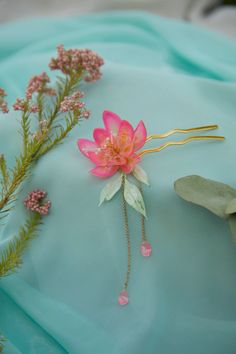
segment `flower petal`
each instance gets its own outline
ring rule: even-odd
[[[101,128],[97,128],[93,130],[93,135],[95,142],[99,145],[103,145],[106,139],[109,139],[109,135],[110,136],[108,132],[107,131],[107,130]]]
[[[93,153],[97,152],[99,148],[97,144],[92,141],[91,141],[87,139],[79,139],[77,142],[77,144],[80,150],[86,157],[90,158],[89,155],[90,152],[94,152]]]
[[[108,165],[108,162],[106,157],[102,151],[100,152],[90,152],[88,153],[88,157],[95,165],[100,166],[104,166]]]
[[[103,114],[103,119],[105,127],[108,133],[113,136],[117,136],[119,129],[120,125],[122,121],[120,117],[114,113],[109,111],[104,111]]]
[[[137,155],[134,154],[130,156],[126,159],[126,164],[122,165],[121,168],[123,171],[124,172],[127,174],[131,173],[137,164],[141,161],[141,157]]]
[[[144,124],[143,121],[140,121],[136,128],[134,132],[134,151],[136,151],[138,150],[145,144],[147,136],[147,132]]]
[[[94,168],[93,168],[90,172],[94,175],[101,178],[106,178],[111,176],[116,173],[119,167],[120,166],[98,166]]]
[[[123,120],[120,126],[118,136],[114,141],[114,145],[120,150],[120,153],[126,156],[129,156],[133,151],[133,143],[134,131],[132,126],[128,121],[124,120]]]

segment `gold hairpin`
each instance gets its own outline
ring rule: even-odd
[[[127,203],[141,214],[141,243],[140,248],[141,254],[145,257],[149,257],[152,252],[152,247],[147,237],[145,229],[145,224],[146,210],[143,195],[142,184],[149,184],[147,174],[140,165],[141,157],[146,154],[160,151],[170,146],[177,145],[182,145],[195,140],[216,140],[220,141],[225,140],[223,136],[197,135],[190,136],[182,140],[176,141],[169,141],[155,148],[140,150],[148,141],[166,138],[176,133],[180,133],[187,134],[193,132],[207,131],[217,129],[219,125],[210,125],[185,129],[176,128],[162,134],[158,134],[147,136],[146,128],[144,124],[141,120],[135,130],[128,121],[122,119],[113,112],[105,111],[103,114],[103,118],[105,129],[96,128],[93,133],[95,142],[85,139],[79,139],[78,144],[80,151],[96,165],[90,172],[97,177],[106,178],[115,175],[105,186],[101,192],[99,205],[106,201],[110,201],[117,193],[120,189],[122,196],[122,205],[124,220],[124,230],[127,246],[127,270],[123,288],[118,297],[118,302],[121,306],[129,303],[128,292],[128,288],[131,271],[131,240],[128,216]],[[132,182],[136,179],[136,183]]]
[[[142,150],[139,154],[140,157],[146,154],[155,152],[159,152],[164,149],[170,146],[179,145],[183,145],[189,142],[196,140],[216,140],[221,141],[225,139],[225,137],[221,136],[212,136],[209,135],[205,136],[191,136],[185,139],[178,141],[170,141],[156,148]],[[186,129],[175,128],[165,133],[161,134],[157,134],[148,136],[146,140],[146,142],[148,142],[155,139],[162,139],[170,136],[177,133],[182,133],[186,134],[191,132],[200,131],[205,131],[214,130],[218,128],[218,125],[206,125],[208,126],[203,126]]]

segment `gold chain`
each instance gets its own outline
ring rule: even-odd
[[[127,270],[126,277],[124,285],[124,289],[127,290],[130,276],[131,268],[131,245],[129,227],[128,218],[127,207],[124,195],[124,190],[125,178],[123,175],[122,180],[122,205],[124,220],[125,236],[127,244],[127,248],[128,254],[127,253],[128,259]]]
[[[145,218],[143,214],[141,214],[141,228],[142,240],[143,242],[146,241],[146,237],[145,226]],[[140,181],[139,186],[139,188],[142,195],[143,190],[142,189],[142,185]]]

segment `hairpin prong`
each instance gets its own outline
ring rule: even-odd
[[[214,130],[218,128],[218,125],[208,125],[206,126],[196,127],[185,129],[176,128],[169,131],[165,133],[161,134],[157,134],[151,135],[147,137],[146,142],[147,142],[154,139],[160,139],[165,138],[176,133],[182,133],[186,134],[191,132],[200,131],[205,131]]]
[[[139,156],[142,156],[149,153],[159,152],[164,149],[170,146],[177,145],[183,145],[189,142],[196,140],[216,140],[221,141],[225,139],[225,137],[221,136],[192,136],[180,141],[171,141],[164,144],[156,148],[148,149],[144,150],[139,153]],[[195,127],[194,129],[196,129]]]

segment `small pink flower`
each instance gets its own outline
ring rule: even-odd
[[[28,102],[26,100],[17,98],[15,103],[13,105],[13,109],[16,110],[27,111],[28,109]]]
[[[80,98],[83,97],[83,93],[79,91],[77,91],[71,96],[66,96],[62,102],[61,101],[60,110],[62,112],[66,112],[79,110],[84,107],[85,103],[80,101]]]
[[[141,160],[141,159],[137,152],[145,144],[147,135],[146,129],[142,120],[139,123],[135,130],[128,121],[122,119],[114,113],[108,111],[104,111],[103,118],[105,129],[101,128],[96,128],[93,133],[94,142],[86,139],[79,139],[78,144],[79,150],[97,166],[90,171],[93,175],[104,178],[111,176],[117,172],[120,169],[127,174],[131,173],[135,167]]]
[[[96,81],[96,80],[100,79],[101,75],[100,68],[104,63],[103,59],[98,55],[94,52],[88,49],[72,49],[66,50],[62,44],[57,47],[58,54],[58,58],[52,58],[49,66],[51,70],[61,70],[64,74],[68,75],[75,74],[81,74],[81,71],[84,75],[84,80],[90,82]]]
[[[33,76],[30,80],[28,86],[27,85],[26,96],[27,100],[29,100],[31,99],[33,94],[36,93],[44,93],[50,95],[54,95],[56,91],[51,88],[48,88],[47,85],[50,81],[50,79],[46,73],[44,72],[39,75]]]
[[[4,113],[8,113],[9,111],[7,103],[4,98],[6,95],[7,97],[7,95],[4,89],[0,88],[0,111],[2,111]]]
[[[8,107],[7,102],[3,101],[1,102],[0,103],[0,110],[4,113],[8,113],[9,111]]]
[[[67,95],[61,103],[60,107],[60,111],[64,113],[68,112],[72,112],[79,118],[77,119],[82,118],[88,119],[90,115],[90,111],[86,110],[85,111],[84,105],[85,107],[85,103],[80,101],[80,100],[84,95],[84,93],[79,91],[78,91],[73,94],[74,95],[68,96]]]
[[[34,104],[29,107],[29,111],[32,113],[36,113],[39,112],[39,108],[37,104]]]
[[[91,113],[89,110],[85,110],[82,114],[85,119],[88,119],[90,117]]]
[[[5,97],[6,95],[6,93],[4,89],[0,88],[0,96]]]
[[[24,204],[26,208],[30,210],[38,213],[42,215],[47,215],[51,206],[51,202],[49,201],[42,203],[43,200],[47,194],[44,190],[40,189],[38,189],[29,193],[27,198],[24,200]]]

